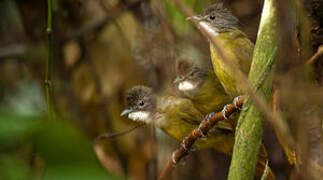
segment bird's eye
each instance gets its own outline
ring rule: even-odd
[[[215,16],[214,15],[210,15],[209,19],[210,18],[212,20],[216,19],[215,18]]]
[[[144,104],[143,100],[142,102],[141,100],[139,103],[139,106],[143,106]]]

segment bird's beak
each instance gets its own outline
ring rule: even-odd
[[[195,21],[200,21],[204,18],[200,15],[195,15],[193,16],[187,17],[186,20]]]
[[[123,110],[121,114],[119,115],[122,116],[123,116],[130,113],[134,111],[134,110],[129,108],[124,110]]]
[[[180,77],[176,77],[173,82],[174,84],[178,83],[184,79]]]

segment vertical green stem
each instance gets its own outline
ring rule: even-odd
[[[260,146],[263,132],[263,125],[265,117],[262,111],[253,103],[252,99],[248,98],[245,102],[238,123],[236,130],[235,144],[228,178],[230,180],[248,180],[253,179]],[[277,37],[277,15],[276,6],[277,0],[265,0],[260,23],[257,40],[254,51],[253,60],[249,75],[249,81],[254,91],[265,98],[268,102],[271,96],[272,80],[272,72],[276,59],[278,46]]]
[[[49,0],[47,1],[48,5],[48,10],[47,29],[46,31],[47,35],[47,53],[46,66],[45,85],[46,92],[47,106],[48,118],[51,119],[52,119],[53,116],[51,100],[51,70],[52,52],[52,0]]]

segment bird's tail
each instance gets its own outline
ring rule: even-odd
[[[261,178],[263,175],[266,168],[266,166],[268,166],[268,157],[264,144],[261,144],[261,146],[259,152],[258,158],[256,166],[256,170],[255,175],[256,179],[261,179]],[[267,180],[275,180],[275,176],[269,166],[268,169],[268,171]]]

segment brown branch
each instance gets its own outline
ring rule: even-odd
[[[200,127],[200,131],[198,128],[193,130],[188,136],[184,138],[182,145],[175,151],[174,151],[172,155],[169,159],[166,168],[163,170],[158,179],[161,180],[167,179],[167,177],[172,171],[176,164],[184,157],[188,154],[194,143],[197,140],[202,136],[201,132],[205,135],[207,134],[210,129],[212,129],[217,122],[225,119],[222,112],[218,112],[211,117],[210,118],[206,118],[201,122]],[[242,107],[244,99],[244,98],[241,97],[236,103],[228,104],[230,105],[226,106],[225,116],[228,117]]]

